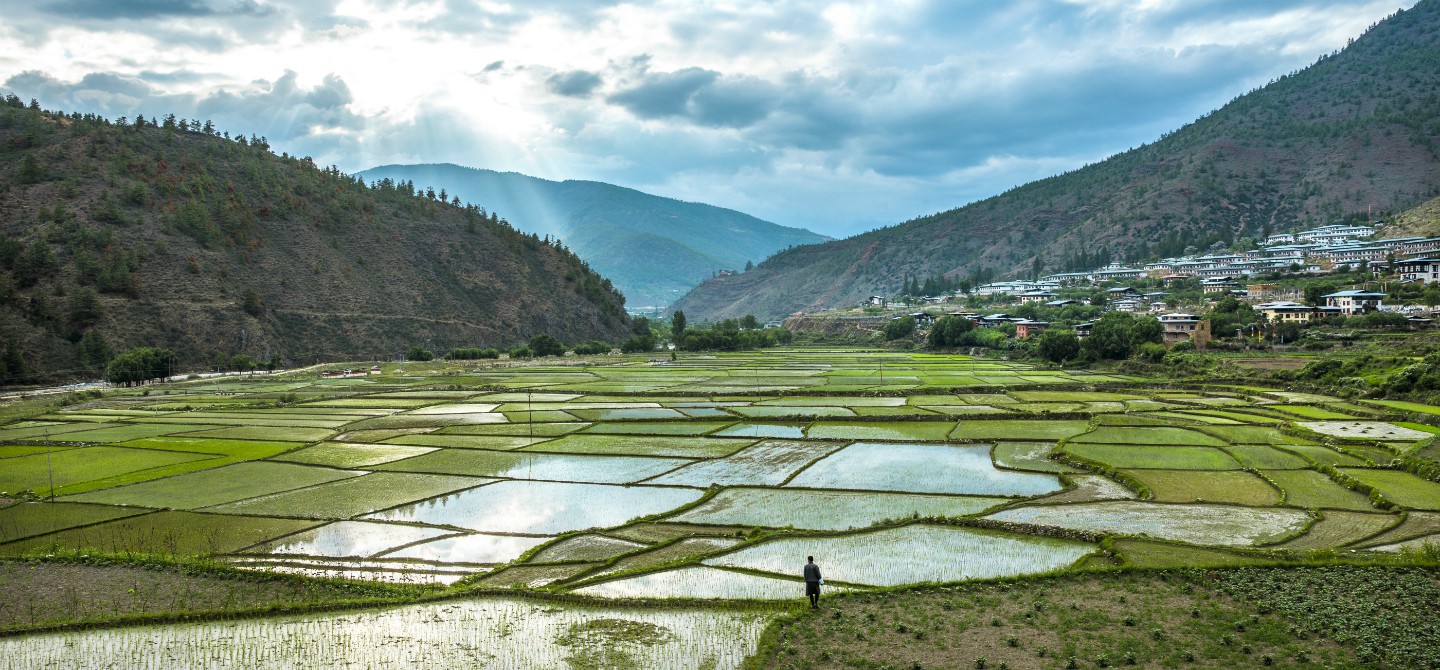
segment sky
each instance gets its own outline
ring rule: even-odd
[[[840,237],[949,209],[1148,143],[1255,87],[1314,62],[1413,0],[904,0],[866,2],[485,0],[32,0],[7,4],[0,16],[0,92],[38,99],[46,109],[213,120],[220,130],[265,136],[273,148],[351,172],[391,163],[445,162],[543,177],[605,181],[660,195],[734,208],[770,221]]]

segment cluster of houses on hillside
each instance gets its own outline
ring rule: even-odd
[[[1388,270],[1390,259],[1397,259],[1396,272],[1401,264],[1432,260],[1421,256],[1440,253],[1440,237],[1409,237],[1369,240],[1377,229],[1373,226],[1349,226],[1336,224],[1296,233],[1271,235],[1255,249],[1242,252],[1228,252],[1167,258],[1135,268],[1113,264],[1097,270],[1054,274],[1041,278],[1042,283],[1073,284],[1083,281],[1098,283],[1111,280],[1146,277],[1171,279],[1180,278],[1223,279],[1297,270],[1314,274],[1357,268],[1363,263],[1377,270]],[[1439,273],[1430,279],[1440,280]]]

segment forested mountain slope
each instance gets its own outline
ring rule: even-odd
[[[1440,0],[1426,0],[1381,22],[1339,52],[1246,95],[1155,142],[1065,174],[1034,182],[970,205],[835,242],[798,248],[778,254],[746,274],[707,281],[674,305],[693,319],[714,319],[750,313],[766,317],[854,303],[872,293],[892,293],[906,277],[965,276],[987,270],[998,276],[1020,277],[1087,268],[1098,258],[1139,260],[1300,227],[1402,211],[1440,194]]]
[[[437,349],[517,343],[543,331],[569,342],[595,338],[615,340],[628,329],[621,296],[577,256],[514,229],[476,207],[440,202],[394,182],[378,189],[307,159],[273,155],[262,138],[228,137],[203,124],[173,119],[136,121],[43,111],[11,96],[0,108],[0,342],[23,361],[31,378],[94,376],[105,348],[115,351],[138,345],[172,348],[183,364],[198,364],[243,353],[261,360],[273,354],[290,363],[394,356],[413,344]]]
[[[448,164],[386,165],[357,173],[368,181],[381,178],[412,181],[418,186],[432,187],[502,211],[516,228],[562,239],[565,245],[615,283],[630,305],[666,306],[721,269],[739,270],[790,246],[817,243],[829,239],[810,231],[777,225],[734,210],[665,198],[602,182],[568,180],[557,182],[515,173],[503,173]]]

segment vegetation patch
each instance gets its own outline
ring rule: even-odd
[[[1125,472],[1151,490],[1154,500],[1160,502],[1214,502],[1253,506],[1269,506],[1281,504],[1281,492],[1259,477],[1248,472],[1232,471],[1209,472],[1200,477],[1194,471],[1172,470],[1129,470]]]
[[[788,616],[767,630],[759,656],[750,663],[755,668],[1000,668],[1195,667],[1199,668],[1274,667],[1310,667],[1316,663],[1338,668],[1361,668],[1353,652],[1336,642],[1315,638],[1300,641],[1288,632],[1293,623],[1275,612],[1264,612],[1244,600],[1161,573],[1136,572],[1063,577],[959,586],[890,593],[853,593],[823,599],[821,610]]]
[[[1241,469],[1241,464],[1223,450],[1210,447],[1194,446],[1142,446],[1127,444],[1072,443],[1066,445],[1062,451],[1088,461],[1098,462],[1117,469],[1165,469],[1222,471]]]

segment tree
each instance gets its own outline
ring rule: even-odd
[[[739,324],[740,328],[746,330],[754,330],[760,327],[757,319],[753,314],[748,314],[741,318]]]
[[[242,292],[241,306],[244,311],[252,316],[260,316],[263,310],[263,303],[261,298],[257,292],[252,289],[248,288]]]
[[[974,323],[968,319],[956,316],[945,316],[938,320],[927,336],[927,348],[945,348],[962,346],[962,338],[974,328]]]
[[[1082,349],[1098,359],[1122,360],[1129,357],[1133,349],[1131,338],[1131,329],[1134,319],[1130,314],[1122,312],[1110,312],[1094,323],[1090,334],[1083,342]]]
[[[18,177],[21,184],[30,184],[37,183],[44,180],[45,176],[45,171],[38,161],[33,153],[27,153],[22,160]]]
[[[672,317],[671,329],[673,338],[677,341],[681,340],[685,333],[687,325],[686,317],[683,311],[677,310]]]
[[[533,352],[536,357],[559,356],[563,356],[565,352],[565,347],[557,339],[550,335],[545,333],[541,333],[533,337],[529,342],[529,347]]]
[[[27,374],[25,363],[23,357],[18,350],[8,344],[0,358],[0,384],[13,384],[25,381]]]
[[[747,261],[744,267],[744,271],[748,272],[748,271],[752,270],[754,266],[752,261],[748,260]]]
[[[85,332],[77,346],[77,356],[87,371],[97,373],[103,371],[113,355],[111,347],[98,330],[90,329]]]
[[[418,361],[428,361],[433,360],[434,356],[433,352],[417,345],[407,350],[405,357],[407,360]]]
[[[1037,352],[1043,359],[1055,363],[1060,363],[1075,358],[1080,352],[1080,341],[1073,331],[1061,329],[1045,330],[1039,337],[1036,344]]]
[[[896,340],[910,336],[915,331],[916,322],[913,316],[906,315],[891,320],[884,327],[883,332],[886,340]]]
[[[1309,284],[1304,287],[1303,292],[1304,300],[1305,304],[1313,306],[1324,306],[1324,295],[1328,292],[1324,286],[1316,284]]]
[[[70,326],[76,331],[82,331],[94,325],[101,318],[102,312],[98,296],[94,290],[88,287],[83,287],[71,293],[68,300],[68,317]]]
[[[145,347],[136,347],[115,356],[106,367],[106,378],[110,383],[128,385],[166,377],[172,373],[175,363],[175,356],[170,350]]]

